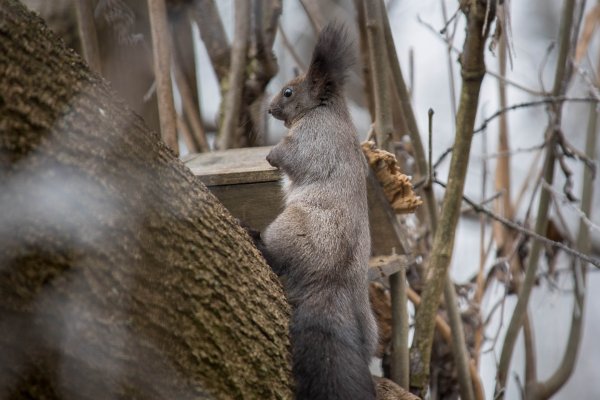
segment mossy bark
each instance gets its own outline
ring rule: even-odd
[[[15,0],[0,0],[0,219],[0,398],[178,398],[291,398],[287,328],[289,311],[280,285],[240,227],[227,212],[144,124],[72,51],[66,49],[42,23]]]

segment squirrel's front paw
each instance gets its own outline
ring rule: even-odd
[[[266,157],[267,162],[272,166],[278,168],[278,166],[275,161],[275,158],[273,154],[273,150],[272,149]]]

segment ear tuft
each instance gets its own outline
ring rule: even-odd
[[[334,23],[329,23],[323,29],[320,34],[314,50],[310,66],[307,74],[307,78],[316,88],[329,93],[320,93],[323,95],[339,94],[343,87],[349,68],[353,65],[354,61],[353,43],[349,40],[347,31],[344,26]]]

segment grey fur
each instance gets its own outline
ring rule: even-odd
[[[376,324],[369,304],[367,272],[370,246],[366,184],[367,165],[342,93],[344,76],[351,60],[350,45],[343,29],[329,24],[323,31],[316,46],[311,66],[307,74],[290,81],[272,101],[269,112],[291,129],[267,157],[268,162],[282,170],[286,177],[284,210],[266,229],[262,236],[261,250],[274,270],[281,278],[293,310],[290,329],[294,373],[297,399],[375,399],[375,389],[368,367],[377,342]],[[286,98],[284,89],[292,89],[292,94]],[[322,59],[329,54],[335,63]]]

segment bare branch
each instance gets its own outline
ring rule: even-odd
[[[392,349],[391,372],[390,378],[404,388],[409,388],[409,363],[408,342],[409,320],[407,306],[407,294],[406,269],[401,267],[399,272],[389,276],[392,310]]]
[[[508,107],[500,109],[484,120],[484,122],[472,133],[476,134],[484,132],[490,122],[507,112],[523,108],[545,105],[549,105],[558,104],[566,102],[573,102],[596,103],[600,103],[599,99],[592,97],[575,98],[563,96],[553,96],[529,102],[518,103]],[[448,147],[438,158],[434,164],[434,169],[436,169],[453,150],[453,147]]]
[[[545,244],[562,250],[569,254],[595,266],[600,268],[600,260],[589,256],[571,248],[563,243],[551,240],[541,234],[539,234],[501,216],[496,214],[492,211],[482,206],[473,200],[466,196],[462,196],[462,200],[469,204],[477,213],[482,213],[514,230],[515,230],[540,242]],[[435,178],[434,182],[446,189],[447,185]]]
[[[292,45],[284,31],[280,23],[278,27],[280,33],[283,45],[289,52],[297,65],[301,72],[304,72],[308,69],[296,51],[294,46]]]
[[[501,81],[506,84],[514,87],[520,90],[533,95],[538,96],[542,96],[547,93],[544,91],[539,91],[529,88],[528,88],[521,84],[505,78],[501,76],[501,75],[490,70],[486,70],[486,75],[489,75]],[[429,30],[434,33],[436,37],[445,42],[448,47],[456,56],[460,56],[461,51],[453,45],[451,40],[447,39],[443,34],[445,28],[440,31],[437,30],[429,23],[420,18],[418,15],[416,20]],[[450,38],[454,37],[452,35]]]
[[[178,131],[190,153],[197,153],[198,151],[197,146],[194,139],[189,127],[183,118],[179,115],[177,115],[177,125]]]
[[[408,324],[405,268],[401,267],[399,271],[389,276],[392,312],[392,336],[391,377],[393,381],[408,389],[409,356],[408,351]],[[394,212],[374,171],[370,167],[368,178],[370,184],[379,199],[399,241],[403,248],[397,250],[405,253],[407,249],[405,232],[398,222],[395,212]]]
[[[526,314],[530,295],[535,279],[541,247],[541,241],[535,241],[531,248],[527,264],[524,281],[519,291],[519,297],[509,324],[502,349],[497,374],[497,391],[505,386],[516,340]],[[567,70],[568,56],[570,49],[575,4],[575,0],[566,0],[560,30],[560,45],[553,89],[553,97],[563,96],[567,85],[565,81]],[[543,179],[551,184],[553,180],[555,159],[554,148],[557,138],[555,131],[560,126],[562,108],[555,102],[552,111],[552,118],[549,124],[547,132],[552,139],[546,152],[546,157],[543,170]],[[538,208],[538,214],[535,227],[535,233],[540,236],[545,234],[547,229],[550,192],[542,189],[540,196]],[[575,251],[563,245],[572,255]]]
[[[365,12],[365,18],[370,58],[370,65],[372,73],[373,84],[375,103],[375,117],[374,125],[375,135],[378,147],[382,149],[389,150],[393,132],[390,104],[389,82],[388,73],[389,69],[386,61],[388,58],[384,35],[381,22],[383,10],[379,1],[374,1],[364,0],[363,4]]]
[[[170,66],[171,64],[170,37],[170,33],[167,22],[166,8],[164,0],[148,0],[148,5],[152,35],[154,66],[161,132],[161,137],[168,147],[177,155],[178,151],[177,128],[177,119],[173,99],[173,95]]]
[[[364,0],[360,6],[364,17],[358,20],[364,23],[367,39],[371,75],[375,109],[374,131],[379,147],[385,149],[389,148],[393,133],[389,86],[390,79],[388,75],[390,68],[389,59],[392,63],[392,67],[399,75],[399,67],[393,44],[387,15],[382,1],[376,1]],[[393,333],[397,346],[393,347],[392,364],[393,378],[397,379],[397,383],[408,384],[408,361],[409,355],[407,349],[408,343],[406,339],[408,334],[407,325],[400,325],[403,321],[400,309],[406,306],[402,284],[403,276],[390,278],[393,299],[398,298],[395,302],[396,308],[393,313],[398,319],[394,324],[395,329]],[[404,84],[401,75],[393,78],[397,87]],[[397,97],[401,102],[408,100],[402,96],[407,94],[398,92]],[[402,117],[402,123],[406,125],[406,120]],[[393,50],[392,54],[386,53]],[[395,216],[389,217],[395,220]]]
[[[450,95],[450,101],[452,114],[452,124],[454,124],[457,109],[456,104],[456,91],[454,81],[454,61],[452,57],[453,39],[447,29],[448,26],[452,20],[457,21],[456,17],[460,11],[458,8],[450,20],[449,20],[447,16],[446,3],[444,0],[441,0],[442,11],[442,15],[444,20],[444,27],[440,33],[444,35],[447,46],[447,66],[449,79]]]
[[[355,7],[357,14],[357,22],[359,34],[360,44],[361,67],[363,74],[364,88],[367,106],[371,117],[371,121],[375,121],[375,103],[373,89],[373,83],[371,75],[372,73],[370,63],[369,48],[365,15],[365,10],[363,4],[363,0],[354,0]],[[393,55],[389,54],[390,58]]]
[[[525,380],[526,384],[537,381],[537,364],[535,344],[535,337],[532,323],[529,311],[527,312],[524,319],[523,324],[523,331],[525,354]]]
[[[194,0],[194,5],[192,15],[197,24],[208,54],[218,79],[221,82],[228,77],[230,64],[230,57],[231,51],[220,15],[216,6],[213,0]]]
[[[317,35],[320,32],[324,25],[324,21],[323,21],[319,7],[318,2],[311,0],[300,0],[300,2],[305,11],[314,30]]]
[[[552,375],[544,382],[538,382],[530,388],[532,399],[547,399],[554,395],[572,375],[581,341],[585,302],[586,276],[587,266],[581,260],[575,260],[573,267],[573,276],[575,292],[575,298],[570,330],[566,348],[560,365]],[[589,232],[586,222],[591,212],[594,175],[586,168],[584,172],[582,191],[582,211],[580,227],[576,243],[581,252],[590,252],[590,241]],[[589,115],[588,128],[586,138],[586,155],[590,158],[594,156],[597,142],[598,118],[595,107],[591,104]]]
[[[476,366],[473,360],[470,360],[469,365],[470,375],[477,400],[481,400],[485,399],[483,388]],[[452,333],[450,327],[444,319],[438,314],[435,315],[435,327],[449,346],[453,346]],[[414,304],[415,308],[419,307],[421,303],[421,298],[412,288],[408,287],[407,292],[408,299]]]
[[[194,40],[190,15],[187,8],[182,10],[171,10],[170,19],[172,31],[173,65],[173,76],[181,97],[183,109],[182,113],[192,136],[192,140],[194,144],[195,151],[209,151],[209,147],[206,139],[205,129],[201,117],[200,103],[198,95],[198,81],[196,75],[196,64],[194,50]]]
[[[451,327],[452,337],[452,345],[460,389],[461,399],[469,400],[470,399],[475,400],[474,388],[472,384],[472,380],[471,373],[469,369],[470,359],[466,347],[466,341],[461,317],[456,296],[455,288],[450,276],[447,276],[444,283],[444,296],[447,306],[447,312]]]
[[[546,139],[542,143],[528,147],[522,148],[517,148],[512,150],[499,151],[495,153],[485,154],[484,153],[483,158],[490,159],[507,156],[512,156],[525,153],[529,153],[541,150],[549,143]]]
[[[413,149],[418,174],[422,177],[426,176],[428,172],[428,160],[421,139],[418,126],[411,103],[411,98],[406,86],[395,47],[389,21],[386,13],[383,17],[383,26],[389,63],[396,93],[402,107],[402,111],[406,125],[405,130],[409,134]],[[433,190],[425,188],[423,191],[430,224],[432,231],[435,231],[437,224],[437,205]]]
[[[271,6],[266,8],[267,12],[262,14],[262,20],[260,24],[259,23],[255,24],[260,27],[263,37],[263,44],[264,48],[270,51],[273,47],[278,28],[280,26],[279,22],[280,16],[282,12],[282,0],[268,0],[267,3]]]
[[[564,194],[558,191],[551,186],[546,182],[542,180],[542,185],[545,189],[550,191],[555,196],[561,200],[563,204],[567,204],[574,212],[578,214],[579,218],[581,219],[581,223],[585,224],[588,230],[593,231],[600,232],[600,226],[596,225],[592,220],[587,217],[586,212],[579,208],[574,205],[572,201],[567,198]]]
[[[223,124],[219,133],[219,148],[224,149],[231,148],[234,142],[236,130],[240,116],[240,112],[242,104],[242,97],[244,85],[247,54],[249,45],[250,27],[250,2],[246,0],[235,0],[235,28],[233,45],[231,55],[231,68],[229,72],[228,90],[225,95]]]
[[[429,268],[422,296],[423,303],[417,312],[414,339],[411,351],[411,359],[421,360],[418,364],[412,365],[411,386],[415,387],[418,394],[425,395],[427,390],[434,323],[434,317],[447,276],[448,267],[452,256],[456,227],[459,217],[460,202],[462,198],[471,145],[473,130],[479,97],[479,92],[485,72],[484,51],[487,34],[481,35],[483,27],[487,24],[485,7],[478,2],[471,2],[463,10],[467,18],[467,32],[464,44],[463,57],[461,61],[463,84],[461,89],[460,102],[456,120],[456,138],[455,147],[459,153],[453,155],[450,169],[449,184],[444,197],[444,202],[434,237]],[[461,398],[473,398],[472,387],[461,386]],[[494,17],[491,11],[490,19]]]
[[[76,0],[76,6],[77,18],[79,33],[83,51],[84,58],[94,72],[101,74],[102,70],[102,66],[99,52],[97,34],[94,19],[94,13],[92,3],[90,0]]]
[[[183,112],[187,118],[191,127],[191,134],[193,139],[195,151],[201,150],[201,151],[205,152],[210,150],[206,137],[205,131],[198,108],[196,107],[190,87],[187,83],[185,76],[176,60],[174,60],[173,69],[175,80],[181,97]]]

